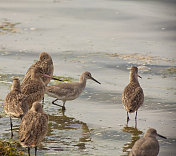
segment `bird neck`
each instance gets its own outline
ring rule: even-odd
[[[80,84],[83,89],[85,88],[87,79],[82,75],[81,74],[80,80]]]
[[[43,111],[42,107],[37,107],[39,106],[35,107],[37,106],[33,107],[33,105],[31,109],[33,112],[42,113],[43,113]]]
[[[20,84],[14,83],[16,84],[12,84],[11,91],[17,91],[21,92],[21,89]]]
[[[135,83],[139,84],[138,79],[135,75],[134,73],[130,73],[130,83]]]

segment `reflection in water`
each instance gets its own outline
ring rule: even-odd
[[[91,140],[90,135],[90,131],[86,123],[82,123],[82,137],[79,138],[79,143],[80,141],[79,148],[80,149],[85,149],[86,147],[85,146],[85,142],[90,142]]]
[[[135,123],[135,127],[128,127],[128,125],[127,125],[123,128],[123,132],[126,132],[131,134],[132,136],[131,137],[131,141],[124,144],[123,148],[123,152],[126,153],[127,153],[128,156],[130,151],[128,150],[132,149],[132,148],[134,144],[140,137],[139,135],[143,133],[143,132],[137,129],[136,125]]]
[[[49,128],[50,126],[49,132],[50,132],[54,129],[61,130],[72,129],[76,129],[78,128],[72,125],[77,124],[82,124],[82,122],[75,119],[76,118],[66,116],[65,113],[65,111],[60,109],[59,112],[61,114],[57,115],[49,115]],[[52,134],[47,134],[50,135]]]
[[[65,111],[61,110],[59,110],[59,115],[49,115],[49,128],[46,141],[48,147],[46,147],[52,149],[55,151],[68,151],[70,148],[74,150],[75,148],[78,149],[84,149],[86,148],[85,143],[91,141],[90,135],[90,131],[86,123],[83,122],[75,119],[76,118],[66,116],[65,113]]]

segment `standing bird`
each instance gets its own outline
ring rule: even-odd
[[[43,75],[45,77],[50,77],[48,78],[59,80],[57,79],[52,77],[46,74],[44,74],[42,68],[38,67],[35,67],[30,69],[30,78],[27,82],[23,87],[22,89],[22,93],[26,95],[27,97],[28,95],[27,101],[29,108],[31,108],[33,103],[36,101],[40,101],[39,102],[43,99],[45,91],[45,85],[42,79]]]
[[[143,78],[138,75],[138,68],[134,66],[132,68],[131,66],[130,75],[130,81],[129,83],[125,88],[122,94],[122,102],[127,112],[127,122],[129,121],[129,117],[128,113],[132,113],[136,111],[135,121],[137,118],[137,112],[140,106],[143,104],[144,100],[144,94],[142,88],[141,88],[139,83],[138,81],[138,77]]]
[[[28,105],[26,99],[28,98],[23,94],[21,92],[20,82],[18,78],[14,78],[13,81],[10,93],[7,93],[9,94],[5,97],[4,104],[4,109],[6,113],[6,114],[10,116],[11,134],[13,136],[12,128],[13,124],[12,123],[12,119],[11,117],[20,118],[22,118],[24,115],[28,110]]]
[[[47,133],[48,129],[48,115],[43,112],[42,105],[38,102],[34,102],[32,105],[31,109],[27,112],[23,118],[19,127],[19,136],[20,144],[25,147],[28,147],[28,155],[30,156],[30,147],[35,147],[35,156],[36,156],[37,151],[37,147],[42,140],[43,140]]]
[[[39,59],[35,64],[31,65],[31,66],[28,70],[21,84],[22,89],[26,83],[27,85],[28,81],[30,81],[31,77],[31,70],[36,67],[41,67],[44,73],[52,77],[53,75],[54,68],[53,63],[51,56],[47,53],[46,52],[42,52],[40,55]],[[50,78],[48,77],[42,77],[42,79],[46,86],[50,81]]]
[[[159,144],[157,138],[156,140],[156,136],[163,137],[161,138],[167,139],[167,138],[159,134],[157,134],[157,131],[155,129],[151,128],[149,128],[146,132],[143,138],[140,139],[135,142],[134,146],[133,146],[129,156],[157,156],[159,152]]]
[[[96,80],[92,77],[90,72],[85,72],[80,76],[80,80],[79,82],[65,83],[59,83],[61,84],[47,86],[46,89],[45,93],[52,97],[56,98],[56,100],[52,101],[52,104],[58,105],[58,106],[62,107],[63,110],[65,110],[65,102],[68,101],[76,99],[82,92],[86,86],[86,83],[87,79],[90,79],[100,84],[102,84]],[[63,106],[59,105],[55,103],[58,100],[62,100],[63,102]]]

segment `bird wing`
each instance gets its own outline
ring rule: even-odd
[[[37,145],[46,134],[48,129],[48,116],[46,114],[42,114],[37,112],[29,111],[23,118],[20,125],[19,130],[19,135],[20,141],[23,145],[30,146],[28,145],[33,146]]]
[[[4,108],[7,114],[9,114],[15,117],[19,117],[23,115],[27,112],[28,108],[28,104],[27,106],[25,99],[26,101],[26,96],[22,94],[19,92],[15,91],[11,91],[6,97],[4,101]]]
[[[20,142],[24,143],[25,145],[29,145],[29,143],[31,142],[27,141],[33,134],[32,134],[34,129],[34,125],[36,122],[36,118],[32,113],[30,110],[29,112],[27,112],[25,116],[23,118],[20,124],[19,129],[19,136]]]
[[[130,97],[131,99],[132,94],[135,90],[135,88],[132,84],[128,84],[125,88],[122,94],[122,102],[123,100],[125,104],[126,103],[126,99],[127,101]]]
[[[26,95],[27,95],[27,100],[29,108],[31,108],[33,102],[37,101],[41,101],[44,95],[45,90],[45,86],[40,84],[42,83],[40,82],[34,83],[34,81],[30,80],[31,83],[24,86],[24,88],[22,88],[22,93]]]
[[[25,87],[25,83],[26,85],[27,83],[31,78],[31,69],[35,67],[38,63],[38,60],[36,63],[30,66],[26,73],[22,82],[21,83],[22,89],[24,85]]]
[[[28,83],[25,85],[24,86],[22,89],[22,93],[26,95],[33,94],[31,93],[36,93],[38,91],[44,90],[44,85],[41,85],[41,82],[39,82],[31,80],[30,83]]]
[[[141,87],[137,87],[131,97],[130,102],[133,106],[134,107],[136,108],[132,108],[136,110],[143,104],[144,100],[144,96],[143,91]]]
[[[59,83],[61,84],[48,86],[46,88],[46,94],[51,95],[52,93],[53,97],[60,99],[57,97],[64,98],[73,97],[73,96],[75,97],[78,92],[78,91],[77,87],[75,87],[72,85],[67,85],[67,83]]]
[[[126,86],[122,94],[122,102],[127,110],[132,110],[132,112],[133,112],[139,108],[142,104],[144,100],[144,96],[142,88],[138,85],[134,84],[130,84]]]

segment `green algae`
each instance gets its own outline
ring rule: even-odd
[[[5,156],[20,156],[24,155],[24,152],[22,152],[18,150],[21,146],[18,142],[14,141],[8,142],[9,141],[0,140],[0,155]]]
[[[75,79],[71,77],[57,76],[53,76],[53,77],[61,80],[65,82],[71,82],[75,81]],[[54,81],[54,82],[59,83],[61,83],[61,81],[55,80]]]
[[[138,64],[149,65],[154,64],[152,63],[159,64],[157,63],[162,62],[175,63],[176,61],[175,59],[163,58],[159,56],[150,56],[146,54],[147,55],[143,54],[135,53],[127,54],[113,53],[111,54],[107,53],[106,55],[110,57],[117,57],[125,61],[128,61],[128,63]]]
[[[176,67],[169,67],[171,68],[167,68],[166,71],[168,71],[170,75],[171,74],[176,74]]]
[[[143,132],[136,128],[138,127],[134,126],[136,127],[130,127],[127,125],[124,127],[123,127],[122,131],[127,133],[131,134],[131,141],[128,142],[124,144],[123,148],[123,152],[127,154],[129,154],[129,150],[132,149],[132,148],[137,140],[140,139],[140,136]]]
[[[14,33],[18,32],[18,28],[17,30],[16,25],[21,24],[19,23],[13,23],[7,20],[4,20],[4,21],[0,23],[0,34],[13,33]]]
[[[162,78],[172,77],[176,77],[176,67],[169,67],[167,68],[166,68],[160,71],[161,75],[162,73]]]

